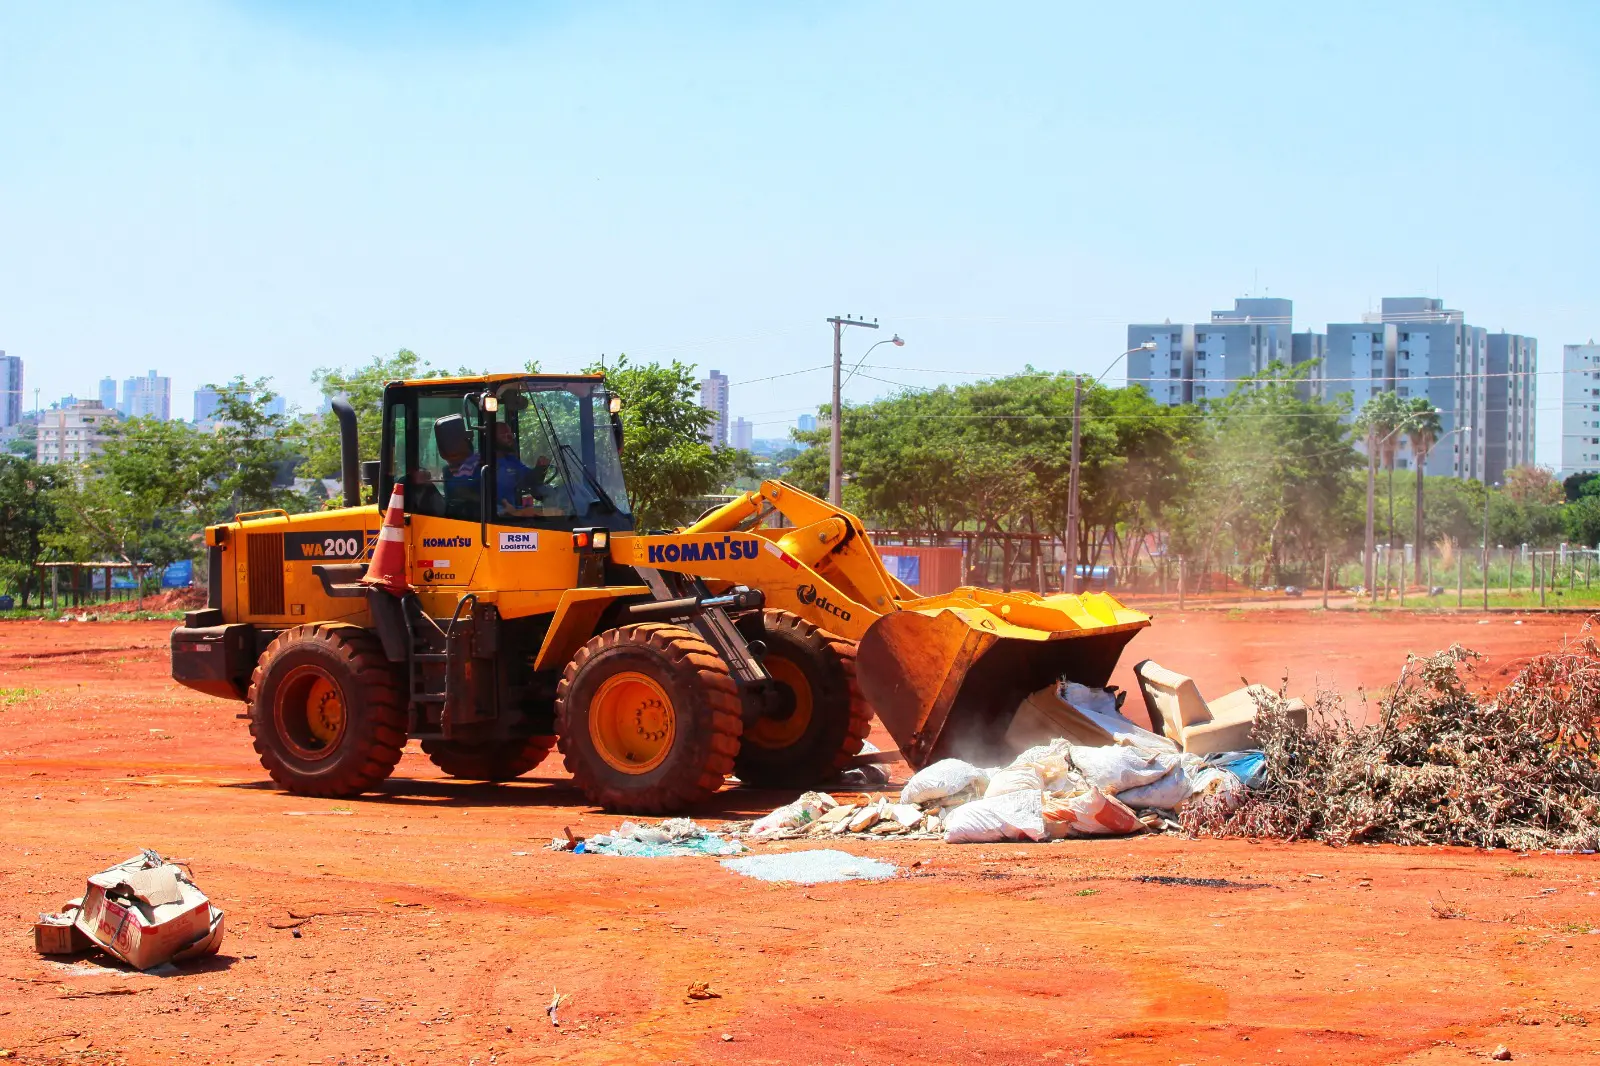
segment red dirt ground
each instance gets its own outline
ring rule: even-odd
[[[899,863],[904,875],[890,882],[791,887],[743,879],[703,859],[639,860],[554,854],[541,848],[564,825],[591,834],[617,821],[583,807],[554,760],[509,787],[444,780],[413,750],[381,794],[357,801],[307,800],[273,791],[255,762],[236,706],[187,692],[166,680],[165,623],[0,623],[0,975],[0,1049],[24,1063],[710,1063],[1476,1063],[1504,1043],[1519,1062],[1596,1062],[1600,1013],[1600,868],[1592,857],[1145,838],[1038,845],[947,846],[936,842],[850,843],[848,849]],[[1406,650],[1429,651],[1457,640],[1488,653],[1489,678],[1576,630],[1581,617],[1404,618],[1255,613],[1166,615],[1128,651],[1195,674],[1205,692],[1290,675],[1290,688],[1379,686],[1393,678]],[[83,877],[142,846],[185,860],[229,917],[222,955],[167,976],[132,974],[88,958],[54,962],[31,952],[30,921],[82,891]],[[700,816],[704,821],[764,812],[785,795],[728,789]],[[1240,887],[1195,887],[1137,880],[1151,875],[1226,879]],[[545,1012],[554,989],[571,997],[554,1028]],[[707,980],[722,998],[691,1002],[683,990]]]

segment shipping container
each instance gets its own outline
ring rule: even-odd
[[[876,549],[890,573],[925,597],[946,593],[960,586],[965,570],[965,552],[959,546],[941,546],[877,545]]]

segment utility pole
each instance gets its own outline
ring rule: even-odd
[[[870,322],[845,316],[835,316],[827,320],[833,327],[832,395],[831,411],[829,500],[836,507],[842,507],[842,421],[841,416],[842,364],[842,329],[847,326],[878,329],[879,325],[876,320]]]
[[[1483,526],[1483,544],[1482,605],[1486,612],[1489,606],[1489,570],[1490,554],[1488,544],[1490,492],[1491,486],[1486,485]]]
[[[1364,552],[1365,556],[1364,578],[1366,590],[1370,601],[1376,603],[1375,530],[1374,520],[1375,500],[1375,473],[1377,442],[1376,435],[1369,432],[1367,445],[1368,459],[1368,466]]]
[[[1063,592],[1077,593],[1080,460],[1081,444],[1081,401],[1082,397],[1081,378],[1075,374],[1074,381],[1068,510],[1066,536],[1066,546],[1068,583]]]

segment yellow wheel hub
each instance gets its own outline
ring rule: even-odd
[[[629,671],[613,675],[601,684],[589,706],[589,728],[591,740],[597,752],[608,765],[624,773],[643,774],[653,770],[666,759],[675,738],[675,713],[670,698],[656,681],[644,673]]]
[[[797,743],[803,738],[811,722],[814,709],[814,697],[804,671],[794,662],[776,655],[768,655],[762,663],[775,682],[792,694],[793,710],[786,718],[762,716],[744,730],[743,742],[769,749],[782,749]]]
[[[279,685],[273,708],[277,734],[295,757],[309,761],[315,761],[330,757],[339,747],[347,727],[347,716],[341,689],[331,677],[316,666],[304,665],[291,671]]]
[[[338,690],[327,678],[319,678],[312,686],[307,698],[306,715],[308,731],[312,737],[326,745],[334,743],[342,732],[345,718],[343,704]]]

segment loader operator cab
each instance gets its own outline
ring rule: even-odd
[[[508,380],[442,379],[436,383],[392,383],[386,388],[382,495],[397,481],[403,483],[406,512],[469,522],[554,529],[602,526],[616,531],[634,528],[620,464],[621,429],[611,398],[598,378],[525,378]]]

